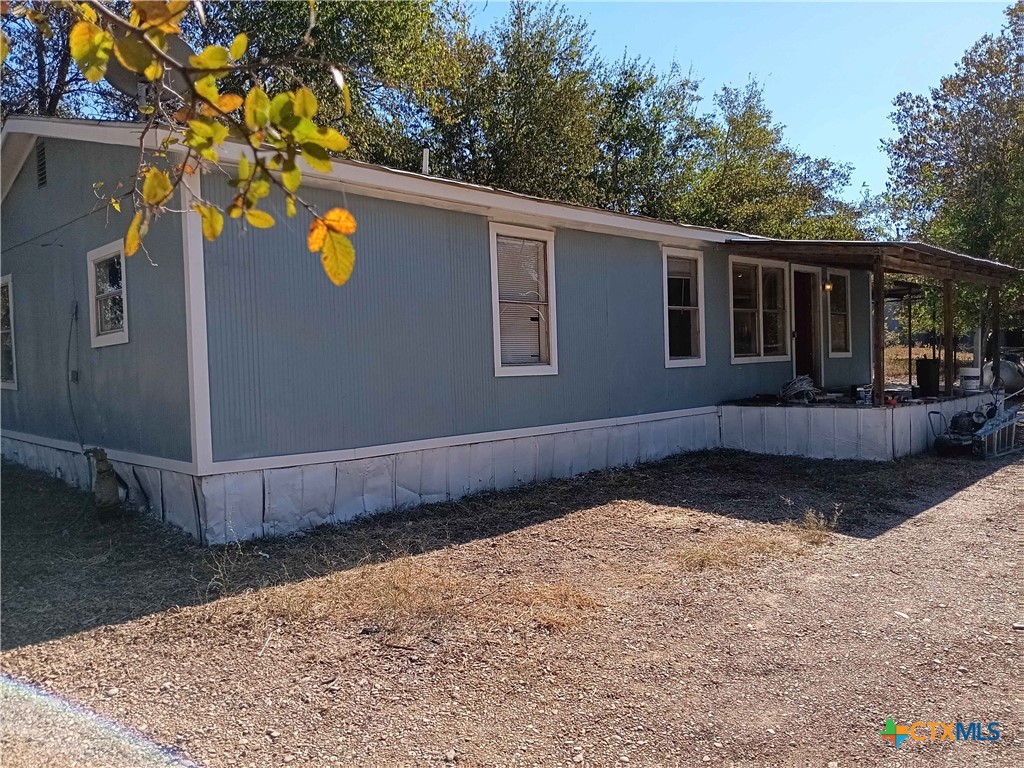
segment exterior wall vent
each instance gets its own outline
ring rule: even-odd
[[[41,188],[47,185],[47,172],[45,144],[43,140],[39,139],[36,144],[35,151],[36,157],[37,187]]]

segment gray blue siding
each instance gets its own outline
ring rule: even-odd
[[[164,458],[190,461],[191,451],[181,220],[170,213],[154,224],[146,241],[154,265],[141,253],[125,261],[130,342],[93,350],[90,343],[86,252],[123,237],[131,214],[95,212],[94,183],[100,181],[111,191],[119,180],[130,185],[138,159],[137,149],[46,139],[48,185],[38,189],[34,154],[29,157],[3,203],[1,273],[12,275],[18,390],[2,390],[2,428],[42,437],[77,442],[68,405],[67,345],[75,303],[79,312],[71,340],[71,368],[79,372],[79,382],[69,386],[84,443]]]
[[[429,438],[641,414],[711,405],[761,392],[772,392],[793,375],[791,362],[730,365],[727,255],[707,251],[705,256],[707,366],[670,369],[664,368],[662,262],[658,243],[564,229],[555,234],[559,372],[556,376],[494,377],[493,367],[488,222],[484,217],[422,206],[308,189],[305,196],[320,209],[346,204],[358,218],[356,271],[347,286],[337,289],[325,278],[317,257],[305,249],[306,218],[279,215],[276,229],[245,233],[232,221],[219,241],[207,245],[206,262],[211,398],[214,459],[221,460],[343,449]],[[862,314],[863,282],[854,279],[854,315]],[[226,203],[231,191],[208,184],[203,193]],[[829,375],[839,378],[849,361],[825,361]],[[854,329],[858,355],[867,337],[857,318]]]

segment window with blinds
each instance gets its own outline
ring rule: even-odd
[[[550,296],[551,250],[552,239],[550,233],[538,231],[535,236],[530,236],[534,231],[516,227],[493,225],[492,230],[492,269],[496,282],[496,344],[498,351],[495,367],[501,372],[553,372],[554,359],[552,339],[553,327],[553,303]]]
[[[700,253],[692,251],[675,251],[665,253],[666,345],[666,365],[670,367],[688,364],[699,364],[703,362],[703,333],[701,313],[702,276]]]

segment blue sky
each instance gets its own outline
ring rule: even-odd
[[[877,193],[885,189],[887,161],[879,141],[891,134],[892,99],[901,91],[924,92],[952,70],[966,49],[984,34],[999,31],[1007,2],[918,3],[811,3],[565,2],[571,12],[588,20],[598,52],[607,60],[619,59],[624,51],[648,58],[664,71],[675,60],[702,80],[702,94],[706,99],[723,84],[743,85],[752,74],[764,85],[766,102],[786,129],[787,139],[805,153],[854,165],[848,196],[856,198],[864,181]],[[508,12],[507,2],[473,3],[478,25],[488,26]]]

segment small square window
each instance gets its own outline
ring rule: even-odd
[[[91,341],[94,348],[124,343],[128,342],[128,326],[124,264],[123,241],[117,241],[101,248],[90,251],[88,255]]]

